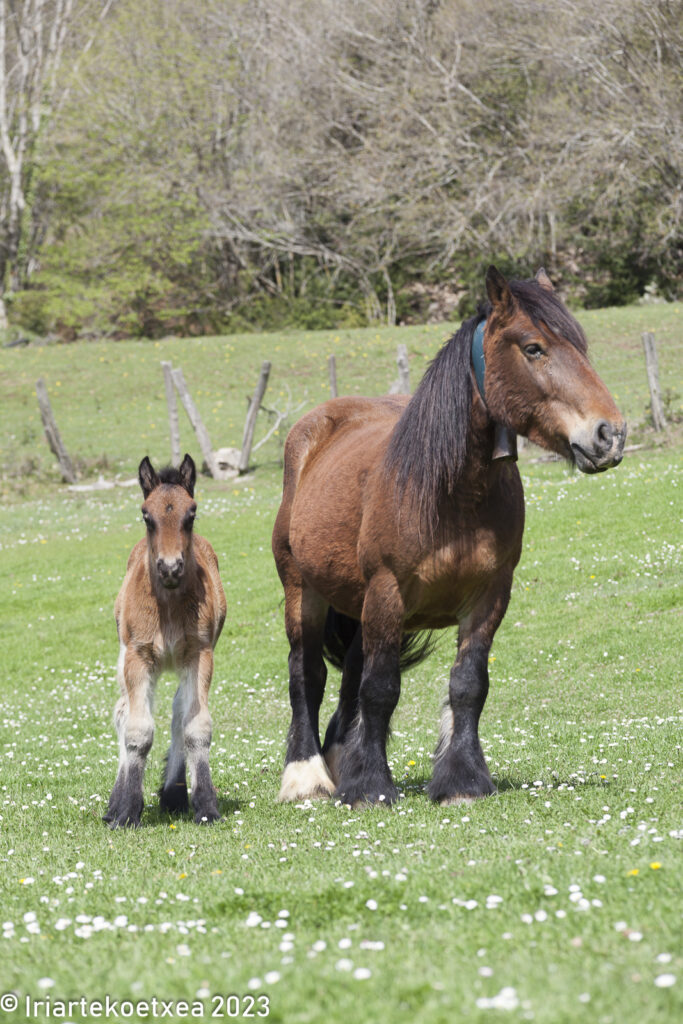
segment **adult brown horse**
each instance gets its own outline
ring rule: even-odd
[[[458,646],[428,793],[442,803],[484,796],[495,791],[478,739],[478,724],[488,691],[488,654],[509,602],[514,568],[520,558],[524,523],[524,493],[514,458],[514,431],[565,457],[586,474],[605,470],[621,462],[626,426],[611,396],[589,363],[584,332],[557,297],[544,270],[528,281],[508,281],[492,266],[486,276],[488,302],[439,350],[413,397],[341,398],[327,402],[302,418],[289,433],[285,450],[284,492],[273,535],[273,551],[284,590],[292,714],[280,800],[298,800],[333,794],[347,803],[394,801],[398,794],[385,757],[389,721],[399,698],[401,666],[425,651],[409,650],[416,631],[459,625]],[[324,654],[342,664],[340,699],[321,748],[317,721],[326,679]]]

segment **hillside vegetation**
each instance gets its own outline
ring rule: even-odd
[[[490,261],[522,277],[543,264],[570,299],[590,308],[630,302],[647,291],[675,299],[681,288],[681,79],[683,28],[679,4],[665,0],[518,0],[502,4],[497,0],[289,0],[202,0],[82,0],[55,5],[32,1],[5,11],[5,102],[0,108],[0,284],[11,319],[20,329],[42,335],[150,336],[299,327],[326,328],[445,319],[470,310],[472,288]],[[47,27],[60,29],[61,48],[56,55],[48,47]],[[36,20],[38,9],[47,23],[41,36]]]

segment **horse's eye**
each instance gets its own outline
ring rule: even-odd
[[[188,531],[192,529],[196,516],[196,511],[188,511],[184,517],[183,522],[183,527]]]
[[[143,511],[142,514],[142,518],[147,528],[151,533],[155,529],[155,525],[154,521],[151,517],[147,512]]]
[[[537,359],[541,357],[544,353],[543,349],[539,344],[533,343],[524,347],[524,352],[526,356],[533,359]]]

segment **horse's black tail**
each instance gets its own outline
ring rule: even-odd
[[[323,640],[323,654],[327,662],[341,671],[345,657],[357,633],[362,628],[359,620],[343,614],[330,607],[327,614]],[[431,654],[437,645],[432,631],[421,631],[403,634],[400,651],[400,668],[404,670],[418,664]]]

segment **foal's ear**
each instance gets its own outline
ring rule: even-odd
[[[540,268],[536,273],[535,278],[536,282],[546,291],[553,292],[554,288],[552,283],[544,268]]]
[[[513,298],[508,284],[504,276],[499,272],[495,266],[490,265],[486,274],[486,286],[488,298],[496,310],[503,313],[511,311],[513,306]]]
[[[194,497],[194,490],[196,479],[196,469],[195,464],[191,456],[186,453],[179,469],[179,472],[182,486],[186,489],[190,496]]]
[[[160,480],[150,461],[148,456],[145,456],[139,466],[138,474],[140,485],[142,489],[145,500],[149,495],[159,484]]]

